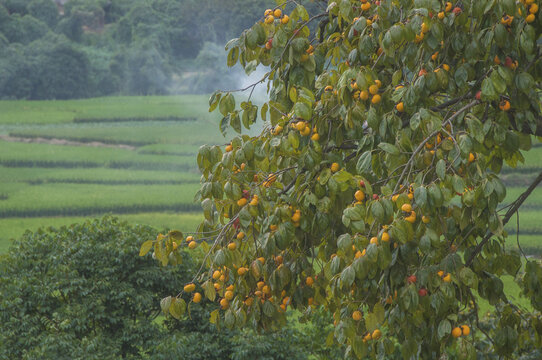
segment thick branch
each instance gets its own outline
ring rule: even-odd
[[[525,192],[520,195],[513,204],[513,206],[508,210],[503,219],[503,226],[507,224],[510,219],[516,211],[520,208],[523,203],[530,195],[534,190],[542,181],[542,171]],[[465,265],[470,267],[474,259],[482,250],[483,246],[489,241],[493,234],[488,230],[488,231],[483,239],[477,246],[467,261]]]

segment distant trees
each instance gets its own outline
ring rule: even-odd
[[[169,92],[173,89],[198,93],[207,92],[215,88],[209,82],[227,81],[230,88],[235,85],[228,76],[220,78],[217,71],[226,71],[222,60],[204,64],[200,61],[223,56],[221,47],[226,41],[257,19],[265,8],[275,5],[273,0],[179,0],[119,0],[115,1],[95,0],[72,0],[66,3],[61,15],[53,0],[0,0],[0,98],[53,99],[102,96],[115,93],[130,94],[161,94]],[[174,84],[173,78],[185,79],[184,73],[193,74],[187,82]],[[217,44],[210,53],[211,46],[206,41]],[[243,17],[235,16],[243,12]]]

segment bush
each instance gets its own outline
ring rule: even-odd
[[[71,358],[97,359],[127,357],[139,357],[140,350],[157,343],[161,335],[160,326],[153,321],[160,312],[159,299],[181,287],[193,265],[190,259],[181,266],[165,269],[157,267],[149,256],[139,258],[138,249],[142,242],[157,235],[151,227],[129,225],[114,218],[106,217],[101,219],[59,228],[40,229],[34,233],[26,232],[0,261],[0,358],[50,359]]]

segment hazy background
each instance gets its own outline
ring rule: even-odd
[[[230,39],[238,36],[262,16],[265,9],[275,6],[275,2],[268,0],[40,0],[0,0],[0,99],[66,99],[121,95],[208,94],[217,89],[231,89],[239,87],[240,69],[228,70],[226,66],[224,44]],[[323,6],[320,2],[304,1],[310,11],[315,11]]]

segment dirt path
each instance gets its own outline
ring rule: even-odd
[[[137,148],[131,145],[119,144],[108,144],[100,142],[92,141],[94,142],[81,142],[62,139],[52,138],[30,137],[15,137],[7,135],[0,135],[0,140],[12,142],[35,143],[39,143],[57,145],[84,146],[97,147],[117,148],[119,149],[134,150]]]

